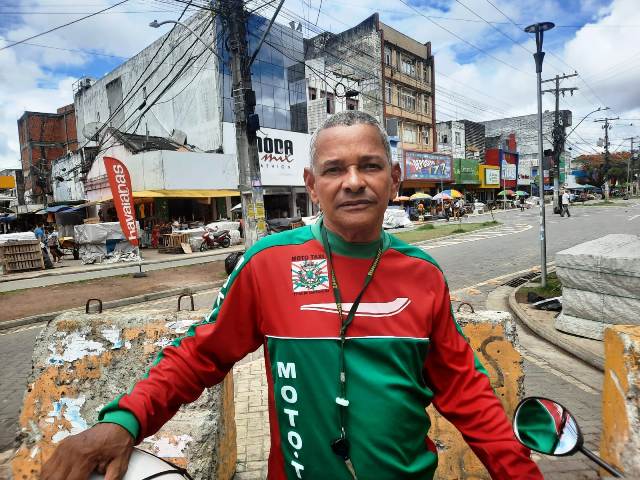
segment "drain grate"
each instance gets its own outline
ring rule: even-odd
[[[518,287],[530,281],[531,280],[540,276],[540,272],[533,272],[526,274],[511,280],[501,285],[503,286]]]

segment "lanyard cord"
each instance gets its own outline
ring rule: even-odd
[[[346,438],[345,425],[346,408],[348,405],[348,400],[346,400],[346,370],[345,351],[346,333],[349,326],[352,322],[354,318],[361,300],[374,275],[382,255],[382,240],[381,240],[375,257],[368,271],[362,288],[352,305],[348,313],[346,319],[344,316],[341,293],[338,285],[332,260],[332,255],[326,228],[321,224],[322,241],[331,275],[331,284],[338,313],[341,322],[340,335],[339,378],[339,396],[336,400],[339,406],[339,417],[340,435],[342,439]]]

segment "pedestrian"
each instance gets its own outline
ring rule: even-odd
[[[36,237],[40,242],[44,243],[45,239],[44,225],[42,224],[37,224],[35,230],[34,228],[34,233]]]
[[[543,479],[528,450],[517,442],[501,404],[453,317],[446,281],[437,263],[420,248],[407,244],[381,230],[386,206],[397,194],[402,175],[399,164],[392,164],[388,135],[375,118],[361,111],[345,111],[329,117],[315,132],[310,147],[311,163],[303,175],[311,200],[321,206],[323,215],[316,224],[264,237],[243,255],[215,301],[213,312],[179,341],[165,348],[144,379],[102,409],[97,426],[62,440],[43,469],[42,479],[84,478],[97,466],[112,479],[122,477],[133,445],[158,431],[184,403],[195,401],[204,389],[222,381],[235,363],[262,345],[267,366],[271,427],[268,479],[377,479],[433,478],[437,464],[437,446],[426,435],[429,424],[424,408],[431,403],[460,430],[474,452],[495,479]]]
[[[64,255],[60,248],[59,239],[59,234],[55,228],[55,226],[51,226],[49,233],[47,237],[47,246],[52,257],[54,263],[60,263]]]
[[[561,217],[565,217],[564,216],[566,212],[567,217],[571,217],[571,215],[569,209],[570,201],[570,197],[569,193],[565,190],[564,191],[563,189],[561,203],[562,201]]]
[[[525,196],[523,195],[522,194],[519,198],[519,205],[521,212],[524,212],[525,208]]]

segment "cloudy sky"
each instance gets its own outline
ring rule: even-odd
[[[564,81],[562,87],[579,87],[575,95],[561,99],[561,107],[574,111],[574,124],[596,108],[610,106],[607,116],[620,117],[611,133],[612,150],[628,149],[628,142],[623,139],[640,133],[640,43],[640,11],[637,0],[288,0],[278,20],[286,25],[291,19],[303,22],[305,36],[324,30],[338,32],[352,26],[377,11],[384,22],[422,42],[431,41],[436,63],[436,104],[438,120],[465,119],[478,121],[536,112],[534,60],[535,41],[521,28],[536,21],[553,21],[557,26],[545,36],[545,58],[543,78],[577,71],[579,76]],[[118,3],[113,0],[0,0],[0,169],[19,166],[17,120],[25,110],[51,112],[73,101],[72,83],[83,76],[99,78],[156,39],[162,33],[147,26],[152,19],[176,19],[184,6],[181,0],[130,0],[103,13],[13,47],[2,49],[10,44]],[[601,126],[591,120],[604,116],[598,112],[586,119],[569,139],[575,154],[600,152],[595,142],[602,136]],[[553,109],[553,95],[544,95],[543,108]],[[266,5],[261,11],[267,16],[274,8]],[[266,0],[251,0],[252,5],[261,5]]]

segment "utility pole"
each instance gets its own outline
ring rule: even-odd
[[[625,140],[629,140],[630,142],[630,155],[627,164],[627,194],[630,195],[632,194],[631,187],[631,165],[633,161],[633,151],[634,141],[636,138],[640,138],[640,137],[631,137],[623,139]]]
[[[247,14],[242,0],[218,0],[218,13],[228,33],[228,46],[231,59],[232,81],[232,94],[234,103],[235,121],[236,150],[239,172],[239,189],[241,196],[244,225],[245,247],[249,248],[260,238],[266,234],[266,225],[263,192],[259,162],[256,133],[259,128],[259,120],[255,112],[256,98],[252,86],[246,32]]]
[[[559,97],[561,93],[564,96],[567,91],[572,95],[574,91],[579,89],[576,87],[560,88],[560,81],[577,76],[577,73],[562,76],[556,75],[555,78],[542,81],[541,83],[555,82],[555,88],[541,91],[544,93],[553,93],[555,96],[555,112],[553,134],[553,158],[554,162],[553,171],[553,209],[554,213],[559,214],[561,210],[559,191],[560,167],[560,156],[564,151],[565,137],[563,128],[560,124],[559,105]]]
[[[604,195],[607,202],[609,199],[609,182],[608,173],[610,166],[609,138],[608,132],[612,127],[609,122],[613,120],[618,120],[619,117],[612,118],[606,117],[602,119],[595,119],[594,122],[598,123],[602,122],[603,124],[602,128],[605,130],[604,149],[605,147],[604,160],[603,173],[605,188]]]

